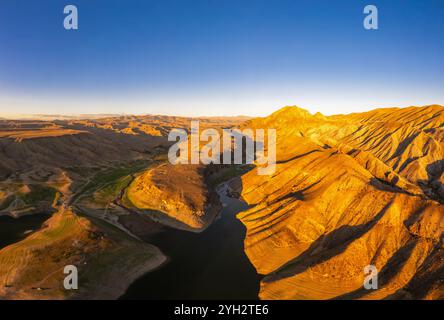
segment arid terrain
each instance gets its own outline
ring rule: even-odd
[[[154,222],[142,214],[138,215],[129,199],[139,202],[126,195],[126,188],[139,182],[137,175],[145,176],[161,170],[156,167],[165,165],[167,148],[172,143],[167,140],[168,132],[173,128],[189,128],[191,118],[153,116],[66,120],[0,120],[0,176],[0,216],[11,216],[17,218],[32,214],[52,213],[52,217],[36,230],[26,230],[23,240],[0,247],[0,298],[15,299],[118,298],[135,279],[166,261],[166,256],[157,248],[143,241],[138,237],[151,233]],[[211,210],[213,218],[217,211],[217,198],[206,185],[203,174],[205,170],[201,165],[174,168],[186,186],[176,183],[174,192],[182,188],[192,190],[196,198],[175,198],[175,203],[184,208]],[[79,281],[85,284],[75,291],[66,291],[63,287],[63,268],[67,265],[79,266]],[[202,127],[220,128],[238,125],[245,118],[200,118]],[[162,200],[173,202],[161,193],[170,191],[154,186],[159,192],[157,202],[147,201],[154,198],[149,195],[140,202],[141,206],[154,214]],[[157,212],[157,219],[176,221],[175,217],[170,217],[167,212]],[[206,194],[216,206],[201,207],[207,202]],[[192,213],[191,209],[185,213],[180,212],[178,221],[188,213]],[[187,176],[195,180],[189,183]]]
[[[237,216],[248,228],[245,244],[247,254],[259,273],[266,275],[261,284],[260,299],[395,299],[399,298],[444,299],[444,257],[443,242],[444,220],[444,107],[436,106],[380,109],[364,113],[326,117],[320,114],[313,115],[296,107],[287,107],[263,119],[256,119],[242,125],[251,128],[273,127],[277,129],[277,170],[272,176],[259,176],[250,171],[231,185],[251,207]],[[365,265],[375,265],[379,271],[379,290],[365,290],[363,286]]]
[[[161,268],[171,259],[161,246],[153,245],[150,240],[162,230],[177,230],[191,234],[208,233],[225,204],[221,202],[216,189],[222,182],[228,182],[228,194],[245,202],[246,206],[236,215],[246,228],[244,243],[246,255],[258,274],[262,275],[258,297],[262,299],[444,299],[444,106],[377,109],[369,112],[334,116],[314,115],[297,107],[285,107],[265,118],[228,117],[199,118],[201,128],[277,129],[276,170],[273,175],[258,175],[257,170],[241,165],[173,165],[168,162],[168,134],[173,127],[189,130],[191,118],[163,116],[46,117],[42,119],[0,120],[0,217],[11,216],[18,221],[28,215],[51,214],[43,224],[0,246],[0,299],[116,299],[123,295],[132,282],[153,270]],[[68,291],[63,288],[63,267],[75,264],[79,269],[80,290]],[[379,271],[379,290],[363,289],[364,269],[366,265],[375,265]]]

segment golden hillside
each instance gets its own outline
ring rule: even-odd
[[[247,254],[259,273],[266,275],[261,284],[260,297],[264,299],[311,299],[354,298],[372,299],[389,298],[444,298],[444,252],[443,248],[444,212],[443,174],[444,164],[444,107],[436,106],[380,109],[365,113],[333,116],[313,115],[298,107],[286,107],[265,118],[248,121],[244,127],[277,129],[277,170],[272,176],[259,176],[253,171],[243,175],[235,188],[252,207],[238,216],[248,229],[245,245]],[[379,271],[379,289],[374,291],[362,289],[365,265],[375,265]]]
[[[214,219],[220,209],[220,205],[214,191],[208,188],[205,177],[205,167],[201,165],[180,165],[162,164],[139,175],[129,186],[125,195],[125,204],[130,208],[138,209],[142,214],[147,214],[165,224],[178,228],[193,231],[201,231],[207,227]]]

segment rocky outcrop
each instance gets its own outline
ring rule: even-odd
[[[175,227],[195,231],[201,231],[207,227],[214,219],[221,207],[216,192],[207,186],[205,174],[205,167],[201,165],[179,165],[163,164],[147,171],[135,178],[133,182],[128,188],[126,194],[126,204],[138,210],[143,214],[149,214],[154,218],[165,224]]]

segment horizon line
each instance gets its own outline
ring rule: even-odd
[[[326,115],[319,111],[311,111],[307,108],[296,105],[286,105],[278,108],[266,115],[258,116],[244,114],[234,115],[192,115],[194,116],[179,114],[168,114],[146,113],[83,113],[28,113],[0,112],[0,120],[33,120],[45,120],[37,117],[50,118],[54,118],[51,120],[57,120],[57,117],[66,118],[88,119],[95,118],[119,117],[132,116],[140,117],[143,116],[162,116],[171,117],[194,118],[200,118],[202,119],[209,118],[261,118],[266,117],[284,108],[292,107],[304,110],[312,115],[319,114],[326,116],[331,116],[346,115],[369,112],[369,111],[385,109],[392,109],[421,108],[436,106],[444,107],[444,105],[437,103],[421,105],[409,105],[400,107],[398,106],[376,107],[365,110],[346,113],[341,113]]]

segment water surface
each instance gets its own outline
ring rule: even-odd
[[[23,216],[19,218],[13,218],[9,216],[0,216],[0,249],[6,246],[19,241],[27,237],[31,233],[39,229],[45,221],[49,219],[51,215],[49,214],[35,214]]]
[[[170,261],[159,269],[148,273],[137,280],[130,286],[122,299],[258,299],[259,285],[261,277],[257,274],[244,252],[244,241],[246,229],[236,217],[237,213],[246,209],[247,205],[241,201],[227,197],[224,185],[219,191],[221,201],[225,206],[222,210],[220,216],[211,226],[201,233],[195,233],[167,228],[147,241],[157,246],[169,257]]]

